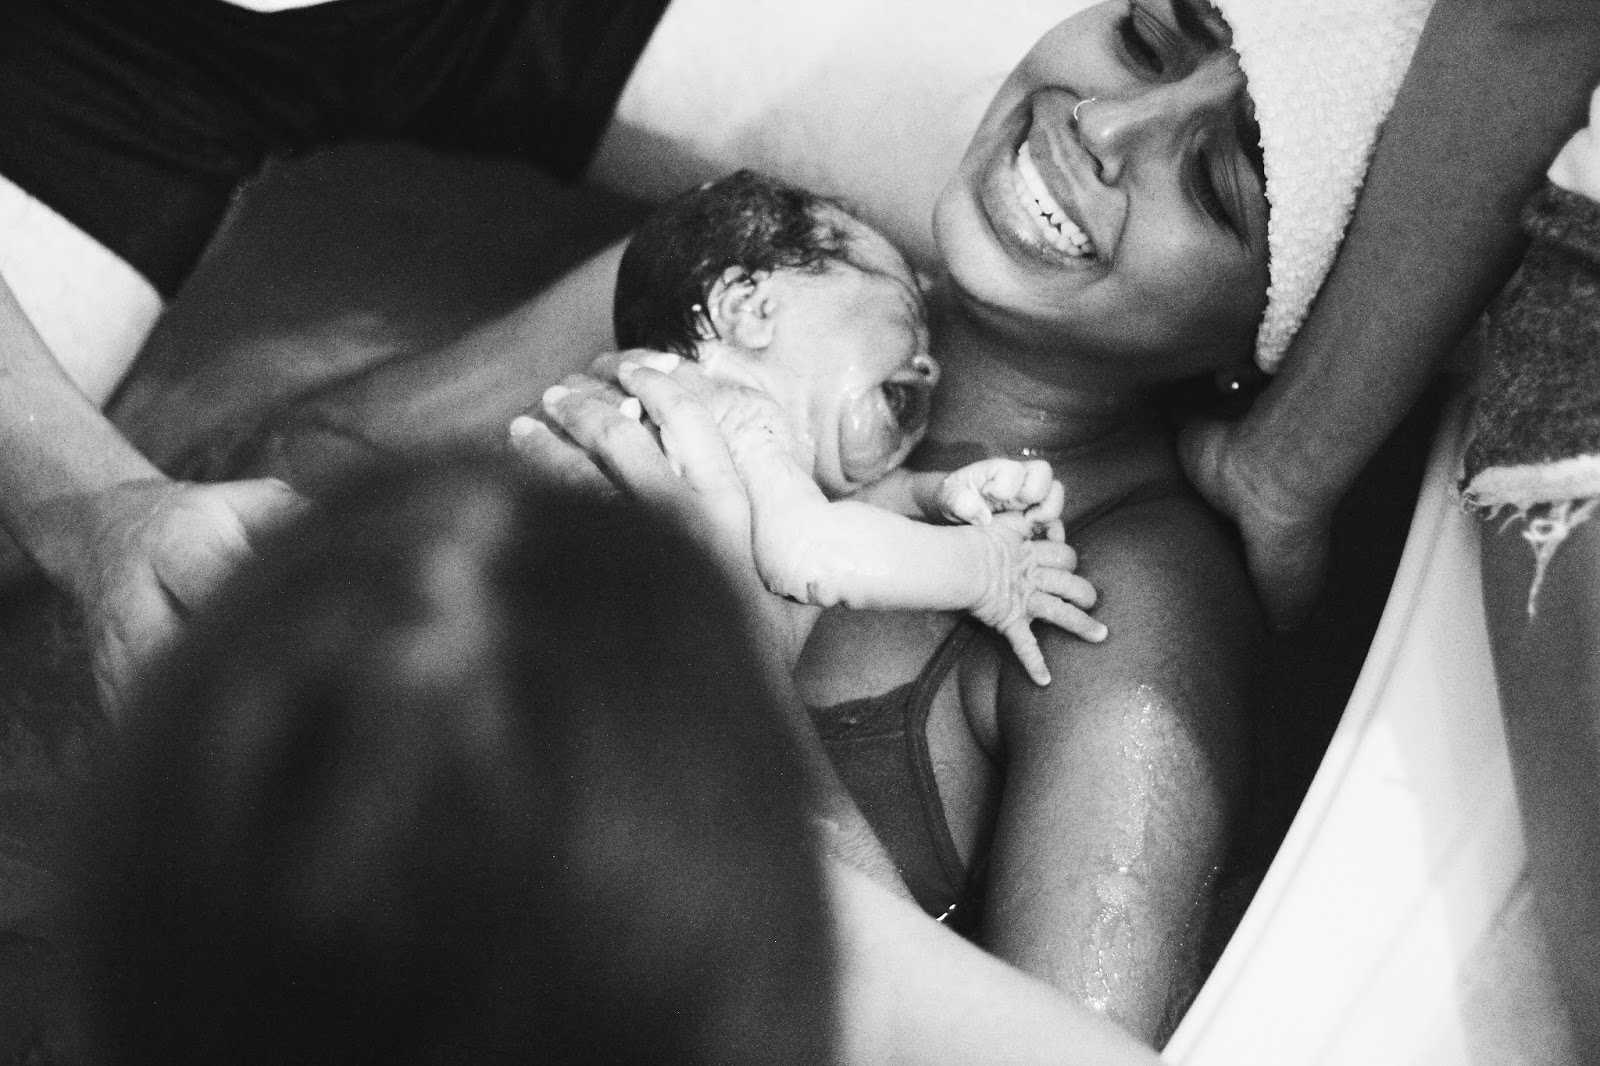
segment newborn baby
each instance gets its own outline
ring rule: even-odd
[[[619,347],[671,354],[625,353],[662,370],[685,358],[699,364],[704,391],[751,496],[755,564],[770,590],[806,603],[876,609],[965,609],[1004,635],[1036,683],[1050,679],[1030,624],[1040,618],[1094,642],[1105,638],[1106,628],[1083,612],[1096,601],[1093,586],[1073,572],[1077,561],[1061,530],[1062,489],[1045,462],[990,458],[949,473],[913,473],[900,467],[924,434],[939,370],[928,350],[928,329],[917,279],[894,246],[840,204],[751,172],[743,171],[685,194],[652,215],[633,236],[620,263],[613,318]],[[967,525],[936,527],[907,517]]]

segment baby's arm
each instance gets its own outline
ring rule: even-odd
[[[750,393],[719,405],[719,422],[751,499],[753,548],[758,570],[768,589],[793,599],[823,606],[842,605],[859,609],[965,610],[1003,634],[1032,678],[1041,685],[1051,680],[1030,624],[1042,619],[1094,642],[1105,638],[1105,627],[1084,613],[1097,599],[1093,586],[1074,572],[1077,556],[1059,535],[1060,494],[1056,491],[1054,513],[1000,513],[985,524],[948,527],[928,525],[858,500],[829,501],[787,448],[774,420],[782,416],[766,398]],[[1039,530],[1054,534],[1046,539],[1033,539]]]
[[[899,467],[851,497],[901,514],[931,521],[986,525],[997,512],[1028,512],[1037,520],[1046,512],[1052,520],[1060,514],[1065,492],[1055,479],[1050,464],[1043,460],[1018,460],[993,457],[972,463],[953,471],[914,472]]]

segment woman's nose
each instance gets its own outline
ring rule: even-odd
[[[1130,164],[1139,159],[1175,156],[1191,139],[1190,135],[1199,125],[1220,122],[1233,126],[1236,110],[1244,105],[1245,80],[1232,53],[1207,58],[1180,80],[1155,84],[1117,97],[1096,97],[1083,102],[1075,111],[1079,140],[1099,163],[1101,179],[1108,184],[1117,184]]]
[[[913,357],[911,364],[912,369],[922,377],[931,386],[936,386],[940,380],[941,372],[939,364],[931,355],[920,354]]]

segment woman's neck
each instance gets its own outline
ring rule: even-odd
[[[948,454],[962,462],[977,454],[1034,457],[1057,461],[1150,433],[1158,426],[1154,414],[1134,388],[1112,384],[1093,365],[1069,352],[1030,350],[988,328],[948,300],[939,310],[935,326],[935,352],[943,369],[925,451]]]

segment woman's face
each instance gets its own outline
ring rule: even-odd
[[[1265,299],[1267,209],[1251,105],[1225,23],[1203,0],[1111,0],[1062,22],[1040,39],[998,92],[956,173],[941,195],[934,222],[942,258],[958,293],[972,313],[1021,341],[1115,364],[1139,382],[1164,381],[1248,357]]]

